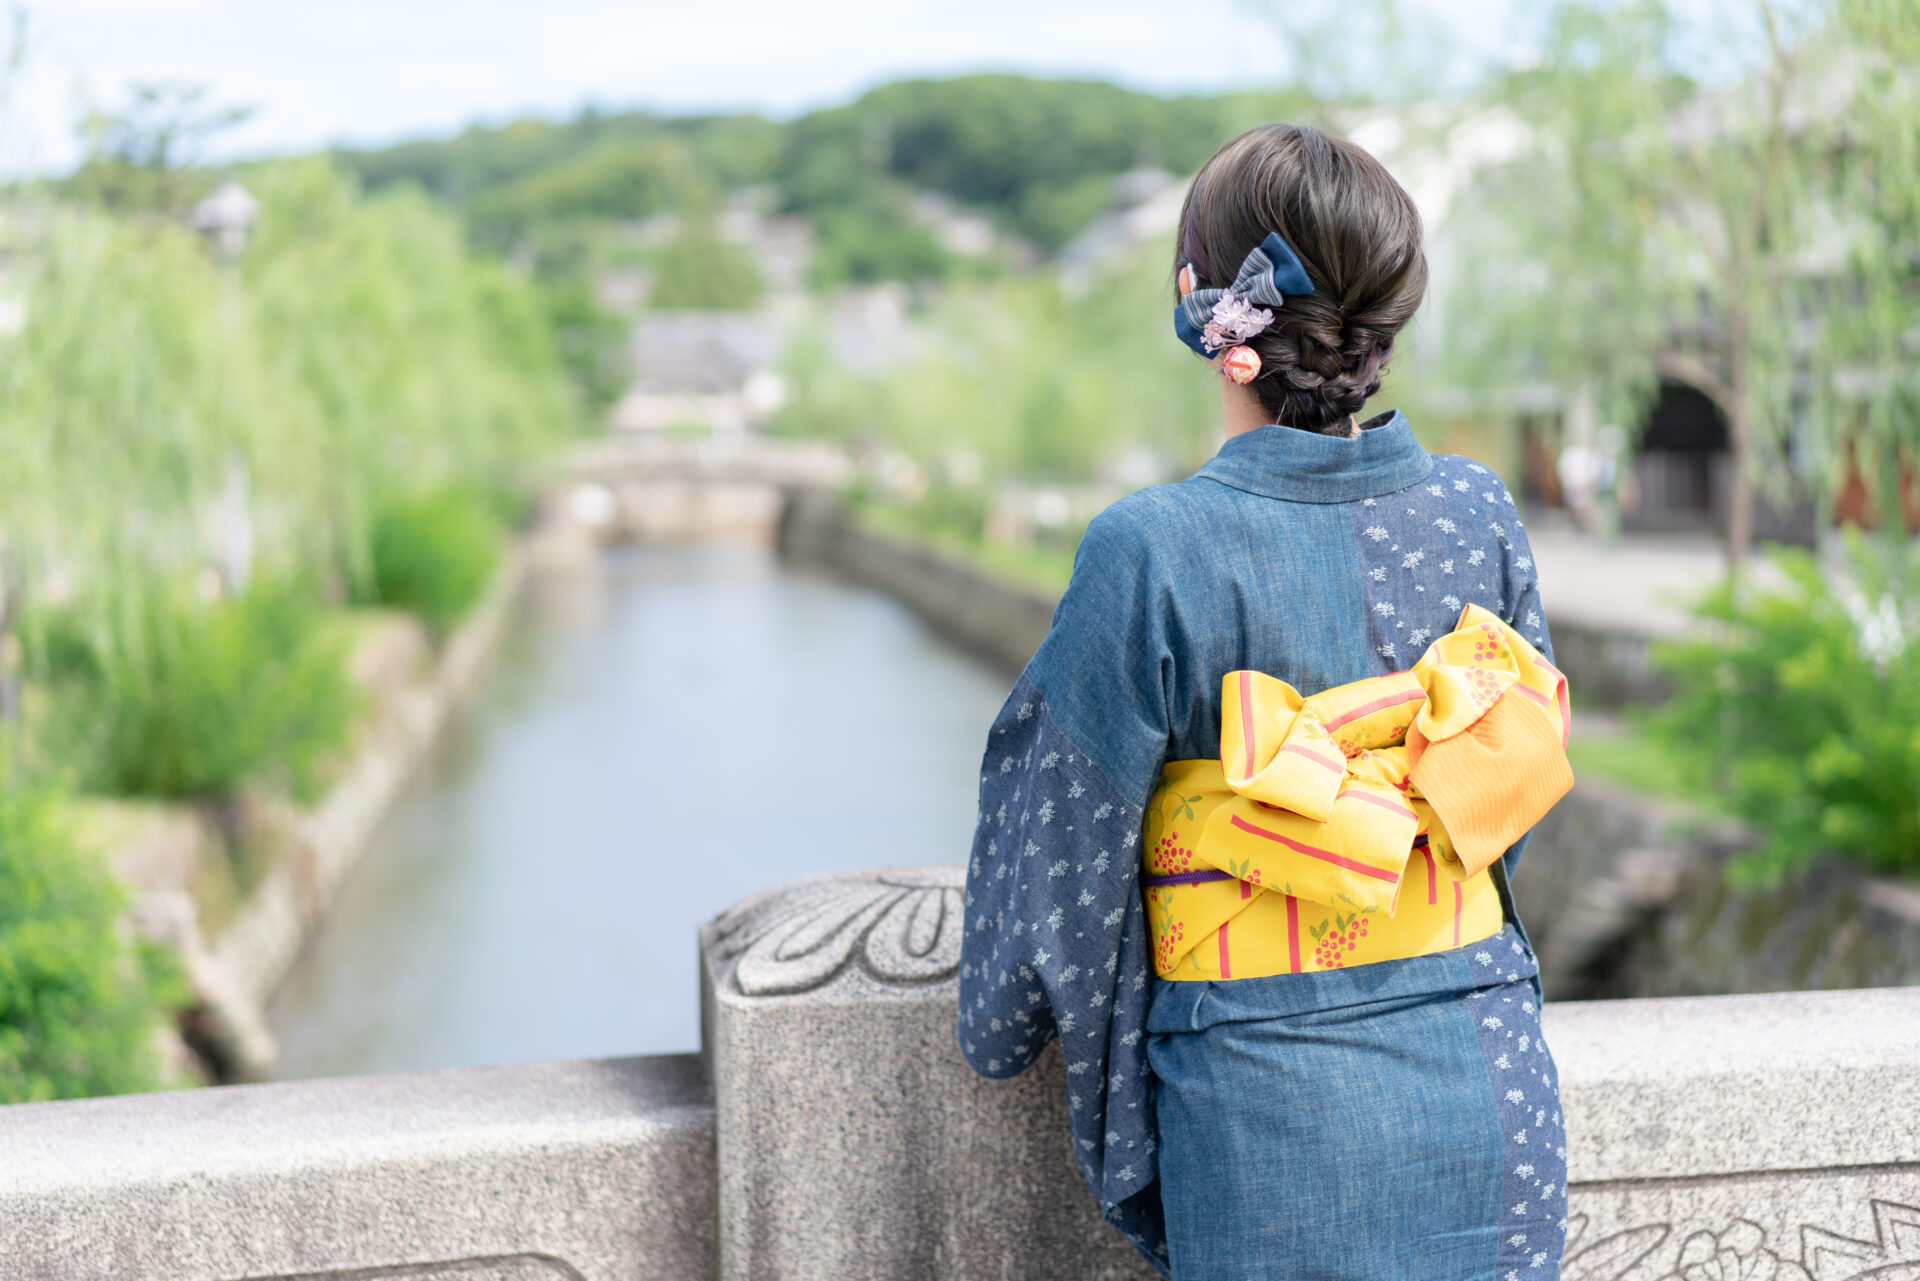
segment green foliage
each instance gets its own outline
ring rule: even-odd
[[[125,896],[100,858],[79,847],[63,820],[57,794],[43,786],[10,779],[0,783],[0,1104],[153,1090],[165,1084],[155,1038],[166,1012],[189,997],[176,959],[152,946],[131,941],[121,925]]]
[[[688,309],[749,310],[758,305],[763,287],[755,264],[742,248],[721,236],[709,221],[688,220],[679,233],[657,253],[649,302],[652,307],[664,310]]]
[[[273,776],[298,786],[312,781],[314,768],[344,741],[358,702],[346,671],[343,634],[330,626],[309,583],[285,579],[257,583],[236,599],[206,603],[187,590],[166,586],[122,587],[113,600],[56,610],[29,628],[33,672],[52,693],[41,737],[92,791],[117,795],[206,797],[230,794],[246,781]]]
[[[1035,185],[1024,193],[1014,215],[1014,221],[1039,244],[1050,247],[1062,247],[1079,231],[1113,206],[1115,195],[1112,175],[1094,174],[1069,182]]]
[[[494,513],[467,490],[446,488],[435,491],[391,496],[376,507],[371,544],[375,602],[415,612],[434,633],[443,635],[458,623],[480,598],[499,563],[503,532]]]
[[[597,413],[612,405],[627,388],[631,374],[628,352],[629,324],[604,309],[594,292],[592,283],[582,272],[540,282],[539,288],[559,361],[587,409]]]
[[[1673,301],[1693,287],[1700,258],[1672,241],[1671,206],[1688,198],[1668,136],[1668,119],[1696,90],[1666,62],[1665,13],[1655,5],[1635,4],[1604,11],[1593,5],[1556,6],[1546,64],[1514,74],[1503,88],[1503,104],[1532,129],[1520,156],[1483,174],[1450,229],[1470,257],[1467,278],[1477,282],[1468,305],[1449,310],[1439,334],[1448,347],[1445,359],[1492,399],[1543,378],[1563,389],[1590,388],[1605,421],[1635,423],[1657,384],[1656,358],[1667,340]]]
[[[914,282],[945,277],[952,260],[927,227],[909,218],[895,201],[825,211],[815,220],[813,261],[810,269],[815,285],[826,287],[848,284],[867,284],[890,280]]]
[[[943,81],[907,81],[880,87],[854,102],[777,124],[751,115],[667,119],[644,113],[583,115],[562,125],[528,120],[495,129],[471,129],[452,141],[412,143],[379,152],[339,152],[338,160],[376,190],[411,182],[469,213],[477,240],[493,249],[546,239],[556,226],[587,219],[624,223],[653,213],[707,208],[716,193],[771,184],[786,208],[812,216],[818,238],[817,277],[822,284],[943,276],[954,264],[908,210],[914,191],[937,191],[995,216],[1006,229],[1048,250],[1057,249],[1110,203],[1112,178],[1140,164],[1189,173],[1235,128],[1299,111],[1300,96],[1238,95],[1165,99],[1097,82],[982,75]]]
[[[497,548],[498,516],[534,484],[540,461],[580,425],[554,335],[567,306],[497,262],[474,258],[458,220],[413,188],[366,197],[324,159],[257,166],[244,179],[263,203],[254,239],[237,267],[218,264],[193,234],[167,219],[176,195],[19,189],[0,208],[11,321],[0,334],[0,525],[5,628],[18,628],[28,651],[20,758],[100,793],[218,798],[248,783],[310,785],[350,730],[358,702],[345,666],[348,632],[326,602],[386,589],[442,624],[469,600]],[[53,803],[0,767],[0,1100],[150,1088],[159,1083],[153,1048],[154,1012],[176,999],[162,959],[124,941],[121,904],[104,869],[82,858],[51,818]],[[440,492],[397,550],[382,494]],[[235,598],[208,603],[190,584],[243,578],[249,562],[276,568]]]
[[[1884,528],[1899,528],[1899,521],[1886,518],[1898,507],[1898,484],[1884,481],[1920,454],[1920,363],[1914,360],[1913,335],[1920,330],[1920,150],[1912,123],[1920,114],[1920,89],[1912,70],[1920,64],[1920,7],[1900,0],[1838,0],[1839,26],[1852,58],[1849,70],[1858,88],[1846,111],[1846,145],[1836,153],[1831,185],[1853,215],[1844,270],[1821,313],[1819,361],[1832,375],[1810,381],[1817,414],[1832,425],[1836,444],[1826,462],[1835,471],[1853,461],[1878,489]]]
[[[970,563],[1002,581],[1040,592],[1063,593],[1071,575],[1075,550],[1084,528],[1075,529],[1058,541],[1012,544],[983,541],[978,525],[967,518],[969,501],[982,497],[975,491],[956,495],[949,489],[935,486],[921,503],[905,504],[870,498],[855,505],[862,525],[877,532],[935,548],[949,556]]]
[[[363,200],[322,161],[279,165],[257,176],[256,192],[263,204],[261,231],[245,262],[245,289],[262,359],[278,374],[282,462],[297,460],[312,529],[326,540],[319,550],[356,585],[366,582],[370,497],[395,490],[460,483],[484,491],[524,484],[529,465],[576,428],[548,315],[535,291],[497,264],[469,257],[457,224],[416,190],[402,189]]]
[[[236,455],[254,464],[262,476],[277,475],[281,456],[271,447],[274,421],[260,375],[223,311],[219,278],[190,234],[166,227],[145,230],[95,215],[49,216],[26,282],[27,325],[6,343],[0,376],[0,520],[16,558],[35,550],[69,559],[110,560],[140,546],[156,557],[185,557],[192,534],[183,519],[217,490],[228,460]]]
[[[525,120],[498,129],[472,128],[453,141],[413,143],[377,152],[340,152],[339,161],[377,190],[417,186],[466,213],[473,241],[488,252],[507,253],[528,266],[547,292],[566,373],[590,409],[604,409],[625,389],[625,320],[608,314],[597,300],[596,281],[609,266],[631,266],[636,252],[634,224],[653,215],[677,213],[704,225],[727,191],[768,181],[783,127],[755,116],[659,117],[644,113],[604,115],[590,109],[565,125]],[[714,247],[709,229],[705,241],[692,247],[713,259],[715,295],[701,296],[699,282],[669,281],[671,306],[733,308],[754,305],[760,288],[749,262],[731,246]]]
[[[1748,881],[1769,883],[1799,871],[1823,855],[1843,855],[1881,872],[1910,873],[1920,869],[1920,647],[1916,567],[1906,559],[1892,561],[1855,539],[1849,580],[1836,580],[1805,552],[1782,553],[1776,562],[1785,580],[1779,588],[1722,585],[1697,607],[1706,628],[1701,638],[1662,646],[1656,658],[1673,682],[1676,696],[1649,721],[1652,732],[1695,763],[1729,809],[1766,830],[1767,843],[1734,867]]]
[[[598,219],[637,219],[686,205],[710,181],[697,171],[691,151],[676,139],[661,137],[634,141],[608,139],[579,154],[484,193],[471,202],[469,214],[476,238],[484,245],[505,249],[532,227],[547,220]]]
[[[370,498],[397,489],[459,483],[489,494],[529,483],[530,467],[579,427],[578,411],[567,389],[547,303],[534,286],[468,253],[458,223],[415,191],[364,199],[322,160],[269,165],[246,176],[264,208],[238,276],[224,275],[190,233],[56,207],[0,224],[0,234],[22,263],[25,327],[0,342],[0,526],[13,564],[27,574],[71,573],[89,594],[111,595],[101,576],[170,579],[196,571],[209,554],[206,512],[239,473],[265,558],[296,567],[313,580],[365,581]]]
[[[1104,181],[1141,163],[1187,173],[1221,142],[1226,112],[1222,98],[1158,98],[1099,82],[1033,79],[1007,75],[975,75],[947,81],[904,81],[880,87],[847,106],[811,113],[792,124],[776,176],[792,208],[817,214],[872,206],[875,187],[889,178],[998,213],[1011,230],[1053,250],[1105,205]],[[1085,194],[1100,189],[1097,202]]]
[[[343,151],[335,154],[339,164],[375,190],[398,185],[417,185],[459,208],[475,209],[551,170],[575,175],[551,189],[553,196],[576,203],[591,196],[596,208],[610,208],[602,202],[622,188],[608,177],[624,168],[655,172],[699,173],[723,189],[767,181],[782,139],[783,127],[752,115],[665,118],[642,112],[608,115],[589,109],[564,125],[529,119],[498,127],[472,127],[451,141],[422,141],[376,151]],[[613,217],[642,217],[649,209],[613,205]],[[650,163],[621,158],[622,154],[652,156]],[[631,189],[650,196],[655,190],[644,186]],[[668,150],[677,150],[681,159],[668,160]]]
[[[824,331],[804,332],[788,351],[789,400],[773,424],[781,433],[841,440],[870,456],[897,455],[928,482],[888,493],[873,485],[860,495],[863,518],[890,532],[931,541],[1003,577],[1047,591],[1062,588],[1082,526],[1074,521],[1040,532],[1032,545],[1008,546],[985,539],[991,507],[1028,483],[1057,484],[1107,500],[1144,478],[1136,473],[1118,480],[1112,466],[1123,454],[1144,454],[1168,480],[1187,473],[1215,450],[1219,429],[1218,379],[1166,332],[1172,294],[1163,257],[1150,252],[1091,282],[1084,296],[1068,296],[1052,275],[1013,277],[949,288],[937,297],[907,353],[877,374],[861,375],[836,364]]]

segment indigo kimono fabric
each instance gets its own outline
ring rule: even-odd
[[[1552,663],[1531,554],[1510,494],[1491,471],[1464,458],[1428,455],[1396,412],[1343,439],[1269,425],[1233,438],[1194,477],[1124,497],[1089,525],[1050,631],[989,731],[967,884],[958,1035],[967,1062],[988,1077],[1016,1076],[1060,1038],[1074,1158],[1102,1212],[1162,1273],[1184,1281],[1242,1278],[1497,1279],[1557,1277],[1564,1223],[1564,1152],[1554,1067],[1539,1036],[1534,959],[1507,908],[1458,948],[1340,968],[1341,954],[1318,947],[1297,972],[1179,981],[1158,978],[1142,888],[1142,827],[1169,764],[1221,758],[1224,677],[1262,672],[1305,696],[1406,670],[1477,605]],[[1406,873],[1411,893],[1427,894],[1424,864]],[[1511,875],[1524,839],[1498,861]]]

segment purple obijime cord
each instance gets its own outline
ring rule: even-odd
[[[1148,875],[1143,878],[1144,887],[1153,888],[1181,885],[1190,885],[1236,879],[1229,873],[1216,869],[1206,869],[1196,871],[1159,875]],[[1428,846],[1428,838],[1424,834],[1416,837],[1412,843],[1415,849]]]
[[[1143,883],[1150,888],[1154,888],[1175,885],[1191,885],[1216,881],[1237,879],[1228,873],[1217,869],[1207,869],[1173,874],[1145,876]]]

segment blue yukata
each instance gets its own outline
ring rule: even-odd
[[[984,1076],[1009,1078],[1030,1066],[1053,1037],[1062,1043],[1073,1156],[1104,1216],[1174,1281],[1386,1281],[1543,1281],[1558,1277],[1565,1230],[1565,1151],[1554,1066],[1540,1035],[1536,963],[1506,893],[1500,932],[1448,951],[1333,970],[1205,982],[1155,978],[1140,888],[1142,814],[1168,763],[1219,755],[1222,676],[1250,668],[1309,693],[1405,669],[1473,603],[1489,610],[1552,661],[1531,553],[1510,494],[1492,471],[1463,457],[1428,455],[1396,412],[1343,439],[1271,425],[1231,438],[1194,477],[1126,496],[1090,523],[1048,634],[991,727],[982,766],[978,825],[968,870],[958,1033],[965,1059]],[[1517,845],[1497,865],[1510,876],[1520,860]]]

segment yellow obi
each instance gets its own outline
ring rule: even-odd
[[[1515,632],[1479,606],[1468,606],[1455,630],[1437,639],[1411,669],[1304,696],[1278,678],[1243,670],[1224,677],[1220,758],[1170,762],[1143,815],[1145,885],[1157,974],[1169,979],[1215,980],[1339,968],[1450,949],[1497,933],[1504,914],[1487,868],[1573,786],[1564,748],[1571,723],[1565,678]]]

